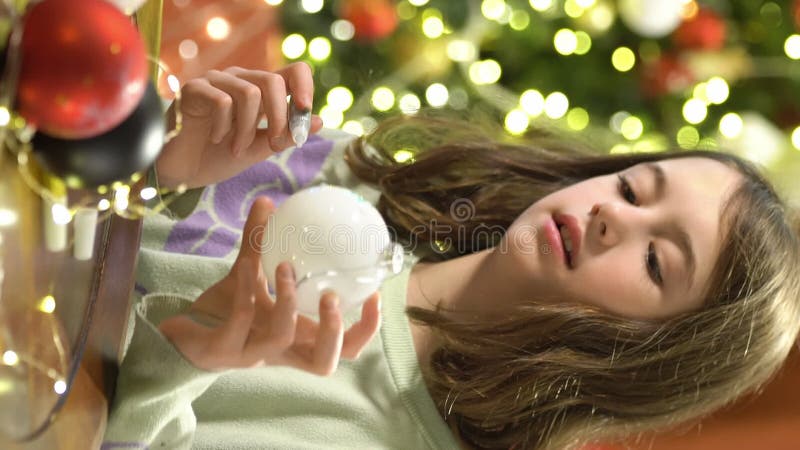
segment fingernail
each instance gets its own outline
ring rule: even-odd
[[[284,140],[282,136],[278,136],[270,139],[270,143],[271,147],[275,150],[282,149],[284,142]]]
[[[298,147],[303,145],[306,141],[311,127],[311,113],[310,109],[304,108],[303,109],[297,108],[294,102],[290,102],[289,109],[289,115],[288,119],[290,132],[295,143]]]
[[[288,264],[280,264],[278,268],[279,274],[280,277],[287,280],[294,280],[294,272],[292,267]]]
[[[326,308],[332,311],[332,310],[336,309],[339,304],[339,300],[337,296],[333,295],[334,296],[329,296],[327,297],[327,301]]]

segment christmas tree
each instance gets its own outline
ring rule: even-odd
[[[218,45],[227,45],[229,55],[246,48],[257,48],[269,69],[292,61],[306,61],[315,69],[315,110],[327,125],[363,135],[386,115],[409,114],[426,107],[486,112],[504,126],[510,139],[534,128],[563,130],[593,143],[603,151],[618,152],[658,151],[669,148],[721,150],[737,153],[764,166],[786,196],[800,199],[800,109],[796,101],[800,94],[800,1],[724,0],[330,0],[223,2],[209,0],[176,0],[165,7],[181,10],[167,16],[167,29],[186,16],[187,6],[206,11],[201,31],[211,34],[213,21],[226,20],[231,24]],[[161,54],[176,53],[180,32],[168,31]],[[182,62],[216,52],[220,69],[225,51],[196,47]],[[241,36],[262,22],[261,35],[251,31],[249,40]],[[253,56],[232,61],[240,65],[253,65]],[[409,158],[409,153],[398,150],[397,159]],[[254,43],[267,42],[267,52]]]

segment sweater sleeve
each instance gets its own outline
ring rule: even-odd
[[[114,399],[110,412],[103,448],[114,448],[118,446],[143,445],[153,448],[190,449],[196,425],[196,420],[191,404],[198,397],[224,372],[209,372],[193,367],[158,330],[158,324],[163,320],[187,308],[192,303],[188,298],[167,294],[148,294],[135,308],[135,330],[129,347],[121,365]]]

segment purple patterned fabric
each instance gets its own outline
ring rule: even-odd
[[[273,158],[257,163],[236,176],[206,189],[196,210],[186,219],[176,223],[170,232],[164,248],[168,252],[216,257],[222,257],[230,253],[235,247],[240,237],[249,209],[256,197],[266,195],[278,206],[291,194],[307,185],[319,172],[325,160],[333,148],[333,142],[313,134],[303,146],[293,151],[289,156],[284,165],[280,164]]]

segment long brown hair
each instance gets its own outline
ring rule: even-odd
[[[497,244],[466,239],[471,230],[487,225],[507,228],[523,210],[545,195],[582,180],[619,171],[642,162],[696,156],[715,159],[739,171],[745,179],[723,207],[723,242],[702,309],[660,321],[626,319],[587,305],[538,302],[533,298],[505,318],[489,321],[454,321],[437,311],[411,307],[406,310],[411,319],[430,327],[439,342],[423,372],[429,390],[443,417],[457,428],[459,437],[474,448],[570,449],[591,441],[614,440],[634,433],[663,429],[706,414],[763,385],[778,370],[797,339],[800,323],[800,244],[785,207],[772,187],[751,164],[726,153],[699,151],[607,155],[547,133],[538,133],[518,142],[503,141],[476,124],[433,115],[401,116],[384,121],[369,137],[356,140],[345,156],[356,176],[377,186],[382,192],[378,207],[392,229],[407,241],[429,240],[454,243],[448,248],[433,248],[422,259],[431,261],[452,258]],[[475,213],[466,221],[452,216],[451,205],[458,199],[470,199]],[[414,156],[402,164],[392,156],[401,148]],[[467,233],[448,232],[466,226]]]

